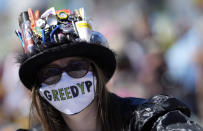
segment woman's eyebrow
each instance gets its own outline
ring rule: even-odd
[[[55,63],[50,63],[52,64],[47,64],[49,65],[45,66],[45,68],[48,67],[60,67],[60,65]]]
[[[62,67],[62,68],[67,66],[68,64],[74,62],[75,61],[86,60],[83,58],[72,58],[72,59],[60,61],[51,63],[44,67],[54,67],[52,66]]]
[[[72,63],[72,62],[84,60],[83,58],[74,58],[72,59],[71,59],[67,61],[64,62],[67,64]]]

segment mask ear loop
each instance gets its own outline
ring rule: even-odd
[[[97,78],[96,78],[94,65],[92,63],[89,65],[91,65],[93,69],[92,68],[93,79],[94,93],[95,94],[96,94],[97,82]],[[95,84],[96,82],[96,86]]]
[[[97,82],[96,77],[93,72],[93,82],[94,90],[94,94],[96,94],[96,88],[97,84],[96,86]]]

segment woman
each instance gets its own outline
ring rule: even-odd
[[[26,12],[21,13],[19,18],[22,34],[18,31],[16,32],[24,49],[24,53],[18,59],[20,64],[19,75],[21,81],[32,93],[32,104],[31,108],[34,113],[36,112],[42,128],[46,131],[108,131],[161,130],[174,130],[183,129],[202,130],[202,128],[192,121],[189,120],[190,112],[188,108],[182,103],[174,98],[160,95],[147,100],[136,98],[121,98],[107,91],[105,85],[112,76],[116,67],[116,61],[114,53],[109,48],[106,39],[99,33],[92,30],[91,26],[86,18],[82,9],[72,12],[68,9],[55,11],[55,9],[51,8],[40,16],[37,10],[33,15],[31,8]]]

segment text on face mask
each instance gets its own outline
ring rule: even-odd
[[[49,90],[45,90],[44,93],[44,94],[49,101],[57,101],[70,99],[78,96],[80,94],[78,93],[84,94],[90,92],[90,87],[92,86],[92,82],[90,81],[85,81],[87,82],[76,83],[78,84],[69,87],[61,88],[60,88],[56,90],[54,89],[50,91]],[[85,85],[86,87],[87,90],[85,92]]]

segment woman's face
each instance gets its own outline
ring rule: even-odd
[[[39,90],[40,95],[59,111],[65,113],[63,114],[71,115],[79,113],[91,104],[95,97],[96,87],[96,78],[91,70],[90,65],[90,60],[84,58],[78,57],[67,57],[69,58],[65,58],[54,61],[49,64],[40,70],[38,76],[41,81],[41,86]]]

